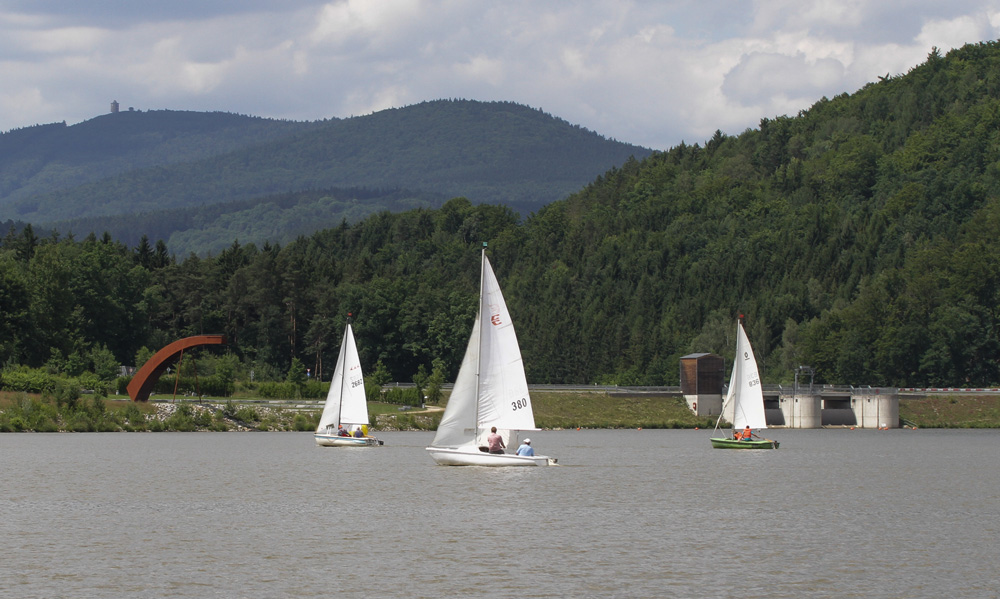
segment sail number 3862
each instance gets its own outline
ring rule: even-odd
[[[528,398],[522,398],[514,402],[510,402],[512,403],[512,410],[516,411],[520,409],[527,408],[529,404]]]

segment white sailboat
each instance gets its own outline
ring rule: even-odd
[[[727,395],[722,411],[716,425],[716,433],[722,417],[727,411],[727,407],[732,406],[733,414],[732,420],[733,428],[729,437],[712,437],[710,440],[714,448],[745,449],[777,449],[779,445],[777,441],[766,439],[741,438],[745,428],[761,430],[767,428],[765,414],[762,389],[756,360],[741,321],[738,321],[736,353]]]
[[[314,436],[317,445],[329,447],[382,445],[384,443],[368,434],[368,426],[369,422],[365,389],[360,361],[349,317],[348,316],[340,352],[324,408]],[[340,434],[341,429],[345,431],[346,435]],[[359,430],[361,436],[354,436]]]
[[[508,452],[512,451],[511,437],[516,441],[516,431],[536,430],[522,360],[513,325],[497,280],[486,256],[483,243],[479,307],[465,355],[446,409],[431,446],[426,449],[439,465],[516,466],[535,466],[555,464],[557,459],[545,456],[520,456],[513,453],[488,453],[486,438],[494,426],[503,439]]]

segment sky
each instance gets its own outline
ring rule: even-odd
[[[124,109],[217,111],[301,121],[348,117],[440,99],[507,101],[527,105],[610,138],[659,150],[685,143],[704,143],[717,130],[734,135],[758,126],[761,119],[796,114],[823,98],[853,92],[882,76],[903,74],[924,61],[934,46],[942,51],[1000,37],[1000,0],[579,0],[575,1],[537,0],[173,0],[164,3],[129,0],[0,0],[0,131],[53,122],[78,123],[108,112],[113,99]]]

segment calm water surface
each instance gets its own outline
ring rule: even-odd
[[[339,591],[380,598],[507,597],[998,597],[997,556],[1000,542],[1000,431],[906,430],[773,430],[769,434],[783,443],[779,451],[712,451],[706,431],[549,431],[531,434],[537,451],[559,457],[559,467],[515,469],[437,467],[424,450],[434,433],[382,433],[387,445],[377,448],[318,448],[309,433],[202,433],[0,434],[0,597],[323,597]]]

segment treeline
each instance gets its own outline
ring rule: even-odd
[[[930,57],[908,74],[886,78],[853,94],[823,100],[795,117],[762,120],[760,127],[732,137],[719,132],[702,146],[685,144],[608,172],[566,200],[555,202],[523,220],[510,208],[452,199],[439,209],[377,214],[283,244],[233,244],[215,256],[174,259],[146,241],[133,248],[105,238],[32,240],[24,232],[4,238],[0,254],[0,358],[6,363],[53,365],[104,347],[125,364],[143,347],[155,349],[181,336],[225,332],[238,363],[261,380],[283,380],[296,359],[315,375],[329,378],[347,313],[355,313],[354,327],[365,368],[385,368],[391,380],[407,381],[442,369],[454,380],[476,309],[480,242],[485,241],[515,321],[530,383],[677,384],[679,357],[692,352],[716,352],[731,362],[735,318],[742,312],[766,382],[790,382],[798,365],[813,366],[818,382],[900,386],[1000,384],[1000,135],[1000,45],[989,42]]]

